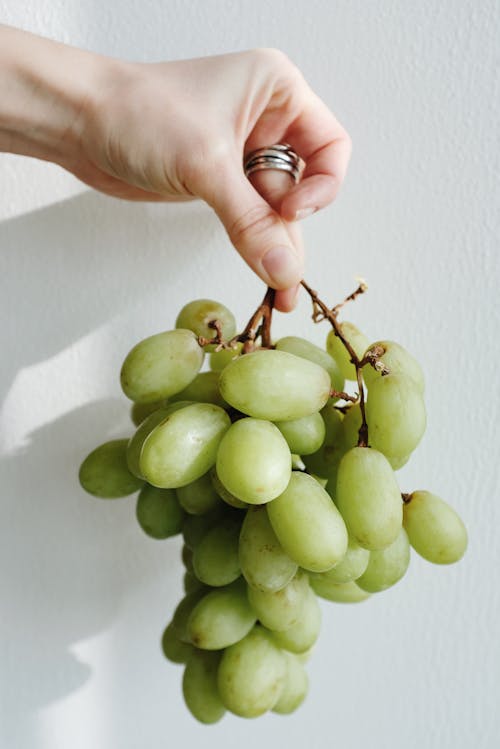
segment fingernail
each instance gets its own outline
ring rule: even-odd
[[[268,251],[262,260],[262,265],[274,285],[278,288],[288,288],[296,284],[301,274],[301,268],[299,260],[291,248],[284,246],[276,246]]]
[[[297,220],[301,220],[306,218],[316,212],[317,209],[314,207],[308,207],[310,208],[305,208],[297,210],[295,215],[295,219]]]

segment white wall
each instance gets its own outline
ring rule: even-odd
[[[498,742],[499,636],[498,368],[499,98],[499,2],[492,1],[337,0],[220,2],[104,0],[0,0],[0,20],[105,53],[143,60],[194,56],[259,46],[278,46],[287,52],[348,128],[355,144],[349,177],[337,204],[306,222],[307,280],[334,303],[353,288],[355,275],[367,277],[371,290],[348,313],[373,338],[394,337],[418,356],[427,374],[428,431],[410,464],[400,472],[403,490],[427,487],[447,498],[467,521],[471,543],[464,561],[452,568],[435,568],[414,556],[409,573],[397,587],[358,607],[324,606],[323,632],[310,666],[311,690],[307,703],[292,717],[267,716],[251,722],[229,717],[213,728],[201,727],[185,711],[180,692],[180,669],[163,661],[157,640],[181,592],[180,543],[150,541],[135,525],[133,499],[107,503],[87,497],[75,481],[80,460],[97,443],[129,431],[126,402],[116,379],[123,356],[138,338],[171,326],[182,303],[208,295],[229,304],[244,322],[262,294],[262,287],[233,252],[219,224],[205,207],[128,205],[94,194],[53,166],[0,155],[1,369],[0,373],[2,644],[2,749],[154,749],[166,746],[261,747],[369,749],[492,749]],[[296,313],[278,320],[276,328],[322,340],[326,331],[312,328],[305,298]]]

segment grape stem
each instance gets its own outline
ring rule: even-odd
[[[261,348],[272,349],[271,328],[272,314],[274,306],[275,294],[275,289],[268,287],[262,302],[251,317],[242,333],[234,337],[226,346],[233,347],[238,342],[243,343],[242,354],[251,353],[255,348],[255,340],[260,337],[261,341]]]
[[[302,279],[301,284],[311,298],[313,307],[313,313],[312,318],[314,322],[319,322],[326,318],[329,321],[335,334],[341,341],[348,352],[350,359],[356,370],[356,378],[358,387],[360,408],[362,420],[361,426],[359,430],[358,443],[359,447],[368,447],[368,427],[366,419],[364,391],[362,373],[362,367],[369,361],[364,359],[360,360],[350,343],[344,336],[339,322],[337,316],[340,309],[349,301],[351,301],[366,291],[367,287],[365,282],[361,281],[357,289],[353,292],[342,302],[331,309],[320,299],[317,293]]]

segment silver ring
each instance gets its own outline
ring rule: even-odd
[[[254,172],[270,169],[284,171],[290,174],[295,183],[299,182],[305,167],[305,163],[296,153],[289,144],[284,143],[260,148],[253,151],[245,156],[244,161],[244,168],[245,174],[248,178]]]

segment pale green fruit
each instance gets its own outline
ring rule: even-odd
[[[361,602],[370,597],[369,593],[363,590],[353,581],[341,584],[334,583],[323,576],[315,575],[317,576],[311,576],[310,581],[311,586],[315,593],[322,598],[333,602],[344,603],[356,603]]]
[[[193,566],[196,577],[205,584],[216,587],[226,585],[237,579],[241,573],[238,554],[240,523],[233,519],[227,519],[223,523],[208,530],[194,550],[193,557]]]
[[[199,345],[195,334],[189,330],[173,330],[154,335],[145,339],[136,345],[126,357],[121,370],[121,384],[125,395],[136,402],[147,403],[170,397],[184,389],[194,378],[202,366],[204,355],[203,349]]]
[[[343,447],[347,450],[358,445],[359,433],[362,422],[361,408],[360,408],[359,402],[352,405],[350,405],[345,414],[342,423],[341,440]]]
[[[272,593],[281,590],[291,581],[297,571],[297,565],[284,551],[270,523],[265,507],[250,507],[247,512],[241,530],[239,544],[239,559],[243,575],[251,587],[261,591]]]
[[[173,663],[179,664],[187,662],[190,654],[193,650],[193,646],[180,640],[177,635],[174,627],[172,623],[169,623],[163,633],[161,642],[162,650],[166,658]]]
[[[190,384],[180,392],[171,398],[171,402],[175,402],[179,400],[186,400],[196,402],[212,403],[226,409],[228,405],[219,393],[219,373],[210,371],[197,374]]]
[[[137,491],[143,486],[144,482],[131,473],[127,464],[126,452],[128,439],[119,439],[104,443],[91,452],[82,463],[79,473],[79,480],[82,487],[89,493],[100,498],[117,498],[126,496]]]
[[[260,622],[267,628],[274,631],[283,631],[288,629],[299,621],[309,589],[309,583],[307,575],[300,571],[284,588],[275,592],[265,592],[248,587],[248,599]]]
[[[197,579],[195,575],[189,572],[185,572],[183,576],[183,583],[184,591],[186,594],[194,592],[199,590],[203,588],[204,584]]]
[[[144,442],[147,437],[153,430],[159,424],[170,414],[166,407],[164,407],[154,411],[145,418],[129,441],[127,447],[126,455],[128,468],[133,474],[139,478],[144,479],[140,471],[140,456]]]
[[[211,481],[214,489],[220,498],[227,504],[232,507],[239,509],[243,509],[248,507],[247,503],[242,501],[229,492],[222,483],[217,475],[216,469],[212,468],[210,475]]]
[[[206,724],[213,724],[220,720],[226,712],[218,693],[217,684],[217,677],[218,669],[222,653],[193,650],[189,656],[183,676],[182,686],[185,703],[192,715],[200,722]]]
[[[272,709],[278,700],[284,685],[286,673],[286,660],[284,655],[264,629],[256,626],[239,642],[227,648],[222,657],[218,673],[218,687],[220,696],[226,708],[239,716],[249,718],[256,717]]]
[[[332,329],[328,334],[326,344],[326,348],[328,353],[336,362],[343,377],[349,380],[356,380],[356,373],[355,366],[351,363],[350,356],[346,348],[338,336],[337,337]],[[342,333],[353,349],[357,357],[361,359],[369,344],[369,342],[365,335],[351,322],[345,321],[340,324]]]
[[[205,595],[196,605],[190,615],[187,626],[190,642],[198,648],[209,650],[218,650],[228,647],[242,639],[251,629],[256,621],[256,616],[248,601],[246,591],[246,584],[237,581],[230,585],[213,590]]]
[[[223,398],[236,409],[251,416],[272,421],[282,421],[300,418],[318,411],[323,407],[328,399],[331,386],[329,374],[320,366],[312,362],[283,351],[271,350],[263,350],[254,352],[237,358],[222,371],[219,386]]]
[[[352,538],[349,538],[349,542],[346,554],[343,559],[330,570],[320,573],[309,573],[310,579],[326,580],[335,584],[340,584],[349,582],[357,579],[364,573],[368,564],[370,556],[370,552],[357,544]]]
[[[411,545],[421,556],[431,562],[438,564],[449,564],[458,561],[466,551],[467,545],[467,531],[462,521],[454,509],[438,496],[427,491],[421,490],[412,493],[407,499],[403,507],[404,519],[404,524]]]
[[[368,425],[369,443],[378,450],[388,456],[407,456],[416,448],[424,433],[426,425],[426,415],[425,406],[422,395],[412,379],[402,374],[391,374],[374,380],[368,390],[368,398],[366,406],[366,417]]]
[[[370,552],[370,557],[368,565],[365,571],[356,581],[357,585],[363,589],[371,593],[382,591],[392,586],[402,578],[408,567],[410,560],[410,547],[407,535],[404,529],[402,528],[399,535],[393,543],[384,549]]]
[[[199,299],[186,304],[181,310],[176,320],[175,326],[177,329],[184,328],[194,332],[196,336],[211,339],[215,337],[216,333],[215,329],[209,326],[210,322],[216,320],[221,324],[222,334],[223,340],[228,340],[235,336],[236,332],[236,322],[233,315],[229,309],[222,304],[216,301],[207,299]]]
[[[298,419],[279,422],[275,422],[275,424],[285,438],[291,452],[300,455],[306,455],[314,453],[320,448],[323,443],[325,435],[325,425],[320,413],[315,413]]]
[[[240,355],[243,345],[242,343],[236,343],[234,347],[211,352],[209,356],[209,365],[211,370],[215,372],[220,372],[232,361]]]
[[[421,366],[411,354],[399,344],[395,342],[386,340],[382,340],[369,345],[366,351],[375,349],[377,347],[384,349],[384,352],[378,358],[387,368],[391,374],[402,374],[409,377],[413,380],[419,391],[423,394],[425,387],[424,375]],[[363,369],[363,377],[368,387],[376,380],[382,377],[381,372],[370,365],[366,365]]]
[[[164,398],[163,400],[156,401],[149,403],[133,403],[130,410],[131,420],[137,428],[144,420],[147,417],[155,411],[165,406],[167,402]]]
[[[328,494],[315,479],[305,473],[293,472],[287,487],[281,495],[267,506],[269,520],[285,552],[299,565],[308,570],[315,571],[323,571],[332,567],[342,559],[347,550],[348,538],[345,524],[339,512]]]
[[[139,524],[146,534],[155,539],[164,539],[181,533],[184,516],[184,512],[179,503],[174,490],[166,489],[159,489],[147,484],[140,490],[136,507],[136,517]]]
[[[208,589],[204,587],[187,594],[181,600],[175,609],[171,624],[173,631],[179,640],[186,643],[191,644],[188,628],[188,624],[189,618],[194,608],[197,604],[206,594]]]
[[[311,588],[309,588],[303,606],[301,616],[295,624],[284,631],[276,632],[272,632],[273,639],[279,646],[291,652],[299,654],[308,651],[315,643],[319,635],[321,624],[321,611],[315,594]]]
[[[185,545],[191,550],[194,550],[204,536],[209,530],[220,522],[223,515],[222,506],[216,506],[215,508],[201,515],[195,515],[187,514],[184,519],[182,530],[183,537]]]
[[[342,391],[344,387],[344,378],[336,362],[327,352],[303,338],[292,336],[288,336],[277,341],[276,346],[277,350],[285,351],[294,355],[313,362],[319,365],[329,373],[332,389],[338,392]]]
[[[211,404],[195,403],[176,411],[159,424],[148,436],[143,445],[140,457],[140,472],[150,484],[163,488],[178,488],[190,483],[206,473],[215,463],[218,447],[225,433],[231,425],[229,417],[225,411],[219,407]]]
[[[342,424],[344,419],[344,415],[335,405],[335,400],[330,398],[320,412],[325,425],[325,435],[324,444],[330,446],[337,446],[341,443],[342,435]]]
[[[223,437],[218,450],[216,467],[217,475],[226,489],[239,499],[250,504],[260,504],[268,502],[281,494],[287,485],[291,474],[291,454],[286,441],[276,426],[269,422],[252,418],[244,418],[234,423]]]
[[[307,674],[301,662],[300,657],[291,653],[285,652],[286,663],[287,667],[284,685],[278,700],[272,709],[273,712],[284,715],[294,712],[302,703],[307,695],[309,686]]]
[[[176,491],[178,500],[183,509],[190,514],[201,515],[221,505],[221,501],[219,496],[213,486],[209,472],[183,487],[179,487]]]
[[[401,494],[393,470],[384,455],[375,449],[356,447],[348,451],[341,460],[338,471],[336,490],[336,503],[343,517],[351,536],[363,547],[371,550],[383,548],[390,545],[398,537],[402,524],[402,503]]]

